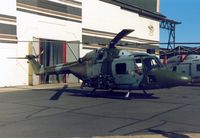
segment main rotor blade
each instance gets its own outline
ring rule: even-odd
[[[117,43],[124,37],[130,33],[134,31],[135,30],[129,29],[124,29],[116,35],[114,39],[112,39],[110,43],[108,48],[111,49],[109,48],[114,48]]]

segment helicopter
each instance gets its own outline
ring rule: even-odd
[[[142,90],[145,95],[153,95],[153,93],[150,94],[145,91],[151,89],[167,88],[174,87],[182,85],[186,85],[191,82],[191,77],[187,75],[182,73],[178,73],[171,71],[167,70],[156,56],[151,54],[139,52],[130,52],[126,50],[118,49],[116,46],[121,39],[129,34],[135,30],[129,29],[124,29],[120,32],[112,39],[107,47],[94,50],[88,53],[84,56],[76,61],[68,63],[63,64],[59,64],[52,66],[44,67],[38,63],[39,62],[35,59],[39,56],[31,55],[26,55],[25,59],[27,59],[31,65],[35,74],[37,75],[48,74],[48,75],[53,74],[58,76],[60,74],[72,74],[82,81],[81,88],[87,87],[92,88],[91,94],[96,92],[97,89],[102,89],[111,91],[114,90],[128,90],[124,97],[128,98],[132,90]]]
[[[196,54],[191,54],[185,55],[187,54],[181,54],[183,55],[178,55],[171,57],[167,59],[166,67],[170,70],[176,72],[184,73],[190,76],[191,76],[192,80],[192,84],[195,84],[200,82],[200,55]]]

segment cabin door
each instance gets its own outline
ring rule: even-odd
[[[132,75],[132,71],[133,67],[132,69],[133,62],[127,61],[113,61],[112,68],[113,75],[115,79],[115,83],[118,85],[125,85],[123,86],[131,85],[134,80],[133,73]]]

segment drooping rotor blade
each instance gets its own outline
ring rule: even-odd
[[[135,30],[129,29],[124,29],[116,35],[114,39],[112,39],[110,43],[108,48],[110,49],[115,47],[116,44],[124,37],[130,33],[134,31]]]
[[[64,86],[64,87],[56,92],[50,99],[51,100],[58,100],[63,93],[64,91],[68,86]]]

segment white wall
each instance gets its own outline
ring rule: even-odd
[[[82,22],[83,28],[94,30],[109,32],[118,34],[116,33],[120,32],[123,29],[134,29],[135,31],[128,35],[136,38],[134,39],[136,40],[132,40],[132,42],[145,43],[146,41],[146,43],[150,41],[159,41],[159,34],[160,36],[159,27],[159,22],[151,19],[140,16],[138,15],[140,14],[135,13],[125,10],[122,9],[118,6],[104,2],[97,0],[82,0],[82,8],[83,24]],[[90,52],[87,50],[83,49],[82,51],[81,49],[81,56],[83,56],[86,52]]]
[[[151,40],[159,41],[159,22],[157,21],[153,21],[152,19],[148,19],[140,16],[136,13],[130,12],[126,10],[122,10],[119,6],[117,6],[96,0],[82,0],[83,12],[83,28],[87,28],[97,30],[109,32],[117,33],[123,29],[127,28],[134,29],[136,30],[132,33],[129,35],[131,36],[144,39]],[[153,35],[149,35],[149,32],[148,27],[152,24],[154,31]]]
[[[8,57],[26,57],[24,56],[28,54],[28,48],[29,42],[27,41],[33,41],[33,37],[39,38],[68,41],[80,40],[81,42],[82,36],[82,32],[81,23],[79,23],[67,21],[56,19],[51,18],[23,12],[17,11],[17,23],[17,30],[18,44],[12,44],[0,43],[0,63],[1,67],[0,72],[0,87],[8,86],[23,85],[27,85],[28,83],[28,67],[27,60],[21,59],[23,60],[17,59],[8,59]]]
[[[19,55],[21,50],[18,48],[17,44],[12,44],[0,43],[0,66],[1,64],[0,73],[0,87],[9,86],[22,85],[27,84],[26,81],[27,80],[26,67],[24,67],[24,62],[26,62],[25,60],[13,59],[8,59],[8,57],[15,57]]]
[[[32,41],[33,39],[33,37],[49,39],[58,40],[64,40],[68,41],[81,40],[81,31],[82,33],[81,27],[81,23],[79,23],[67,21],[56,19],[51,18],[28,13],[20,12],[18,10],[17,23],[17,28],[18,33],[17,33],[19,41],[20,40],[27,40]]]
[[[12,86],[16,84],[23,84],[25,77],[21,77],[21,72],[24,72],[24,69],[19,67],[21,65],[18,60],[8,59],[8,57],[12,57],[16,55],[18,52],[17,44],[7,43],[0,43],[0,87],[8,86]],[[5,1],[1,1],[0,8],[0,14],[5,15],[16,16],[16,0],[7,0]],[[1,23],[10,24],[15,25],[17,23],[6,21],[1,21]]]
[[[0,5],[0,14],[11,15],[12,16],[16,16],[16,0],[1,0]]]
[[[53,40],[72,41],[80,40],[81,42],[82,37],[81,33],[82,31],[81,27],[81,23],[79,23],[67,21],[56,19],[51,18],[38,15],[32,14],[27,13],[18,11],[17,18],[17,25],[18,29],[17,30],[18,40],[34,41],[33,40],[33,38],[40,38]],[[28,42],[21,42],[19,46],[19,47],[23,47],[24,51],[24,57],[27,53],[28,49]],[[22,68],[25,68],[26,72],[25,76],[26,75],[28,75],[28,68],[27,63],[22,64]],[[40,51],[36,51],[37,53]],[[28,80],[25,81],[28,82]]]

